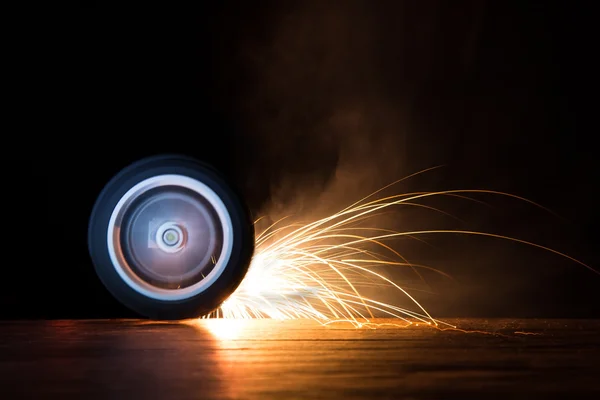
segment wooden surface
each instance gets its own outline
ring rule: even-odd
[[[228,321],[218,320],[178,323],[161,323],[135,320],[0,322],[0,399],[26,398],[87,399],[360,399],[503,399],[594,398],[600,398],[600,321],[586,320],[453,320],[462,328],[484,332],[441,331],[423,326],[404,328],[386,324],[391,321],[378,320],[383,324],[376,329],[355,329],[341,323],[324,327],[309,321]]]

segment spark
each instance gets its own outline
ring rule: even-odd
[[[282,218],[264,229],[257,235],[255,254],[246,276],[236,291],[214,312],[201,318],[244,319],[310,319],[325,325],[336,323],[349,323],[355,327],[377,327],[373,320],[376,316],[401,320],[402,326],[425,325],[440,329],[459,329],[455,326],[434,318],[417,299],[408,288],[385,276],[385,268],[409,268],[422,279],[421,271],[427,269],[448,277],[443,271],[424,265],[411,263],[394,247],[392,241],[403,237],[419,240],[428,235],[445,234],[480,236],[511,241],[539,248],[566,258],[597,273],[593,268],[563,253],[532,242],[493,233],[464,230],[431,230],[397,231],[375,227],[365,227],[364,222],[399,206],[419,207],[449,215],[444,211],[419,202],[432,197],[455,197],[481,202],[470,196],[480,194],[510,197],[550,211],[538,204],[512,194],[489,190],[451,190],[427,192],[414,192],[376,198],[383,191],[417,173],[386,186],[333,214],[306,224],[290,222],[291,217]],[[394,290],[406,300],[403,304],[388,303],[363,293],[368,289],[371,294],[374,288],[378,291]]]

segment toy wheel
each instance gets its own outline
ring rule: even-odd
[[[213,311],[234,292],[246,273],[254,250],[254,230],[248,212],[240,198],[214,170],[189,157],[168,155],[147,158],[126,167],[107,184],[96,201],[89,221],[88,240],[89,251],[99,278],[116,299],[137,313],[153,319],[181,319],[197,317]]]

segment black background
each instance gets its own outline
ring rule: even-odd
[[[10,88],[2,139],[3,169],[4,254],[0,311],[3,318],[82,318],[134,316],[107,293],[96,277],[86,251],[87,220],[97,194],[113,174],[140,157],[166,152],[186,153],[216,165],[241,189],[255,215],[313,209],[315,198],[323,207],[339,208],[386,183],[427,167],[446,165],[401,190],[476,188],[506,191],[538,202],[560,215],[561,219],[516,201],[496,201],[493,211],[469,203],[452,209],[470,221],[472,228],[516,236],[563,251],[599,270],[600,264],[593,235],[599,220],[595,137],[597,133],[595,45],[591,11],[582,3],[515,1],[473,1],[219,2],[188,10],[147,5],[127,9],[91,3],[71,10],[21,14],[9,37],[11,53],[5,52],[5,82]],[[430,311],[437,316],[524,316],[559,317],[600,316],[600,276],[579,265],[552,254],[498,241],[462,238],[439,242],[439,250],[419,257],[454,275],[460,283],[425,299]]]

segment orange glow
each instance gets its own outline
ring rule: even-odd
[[[364,227],[364,221],[393,206],[423,207],[432,211],[448,214],[442,210],[421,204],[421,200],[432,197],[450,196],[470,199],[469,194],[483,194],[510,197],[540,206],[518,196],[490,190],[455,190],[407,193],[368,200],[391,184],[332,215],[307,224],[285,223],[292,218],[284,218],[269,226],[256,237],[256,251],[247,275],[235,293],[223,303],[220,309],[203,318],[208,319],[216,317],[232,320],[259,318],[284,319],[310,319],[325,325],[338,321],[351,322],[355,327],[368,326],[376,314],[381,317],[400,319],[405,326],[417,323],[438,327],[457,328],[452,325],[433,318],[430,314],[406,288],[386,277],[381,267],[396,268],[408,268],[420,276],[418,269],[429,269],[448,276],[441,271],[429,266],[411,263],[394,248],[390,241],[402,237],[417,239],[425,235],[442,234],[476,235],[512,241],[543,249],[569,259],[595,272],[591,267],[569,256],[547,247],[519,239],[491,233],[465,230],[436,230],[394,231],[373,227]],[[409,306],[386,303],[380,299],[364,295],[365,288],[396,291],[407,299]],[[230,331],[237,331],[233,323]]]

